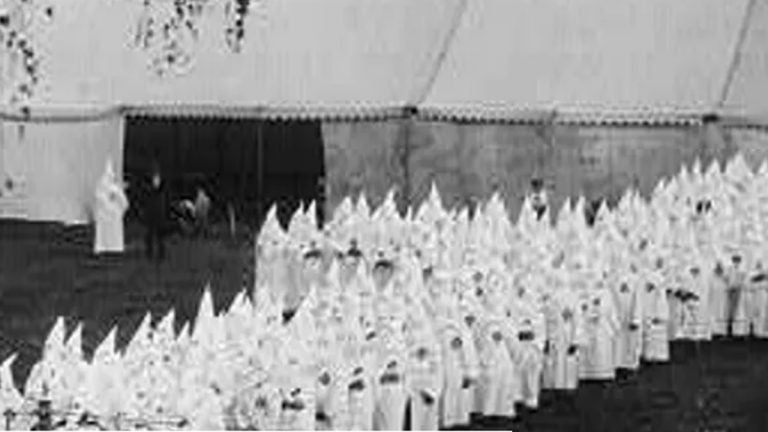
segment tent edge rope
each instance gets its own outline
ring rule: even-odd
[[[464,17],[468,4],[468,0],[458,0],[448,31],[443,39],[435,60],[431,65],[431,69],[426,75],[426,80],[423,87],[415,91],[413,97],[409,98],[407,105],[409,107],[417,107],[421,105],[430,93],[443,66],[448,53],[453,45],[453,42]]]
[[[718,108],[723,108],[730,94],[730,90],[737,71],[741,63],[742,52],[743,46],[746,40],[751,25],[754,9],[756,5],[756,0],[749,0],[745,8],[745,11],[734,48],[732,55],[731,61],[728,67],[717,105]]]

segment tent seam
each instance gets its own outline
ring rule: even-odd
[[[410,98],[410,102],[406,108],[409,106],[414,107],[419,107],[431,92],[438,77],[442,69],[448,53],[451,49],[458,29],[462,22],[467,8],[468,0],[459,0],[454,13],[451,24],[438,52],[432,70],[428,73],[426,82],[424,86],[414,97]]]
[[[737,38],[729,65],[726,74],[720,96],[717,106],[721,108],[725,105],[729,96],[732,83],[741,62],[741,52],[751,25],[753,12],[756,4],[756,0],[750,0],[747,4],[741,26]]]

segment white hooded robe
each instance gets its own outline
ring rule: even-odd
[[[751,332],[754,336],[762,338],[768,337],[768,276],[762,274],[753,276],[750,280],[746,282],[744,291],[745,299],[747,321]]]
[[[546,356],[543,381],[546,388],[561,390],[577,390],[579,378],[579,359],[585,343],[583,317],[578,296],[572,289],[563,289],[562,291],[555,293],[550,318],[550,330],[548,334],[549,348]]]
[[[592,296],[586,312],[586,330],[587,344],[584,351],[584,355],[580,365],[580,378],[594,380],[609,380],[614,379],[616,366],[614,360],[614,347],[619,329],[619,322],[614,301],[610,292],[606,289],[598,289]]]
[[[474,384],[478,378],[478,358],[474,341],[468,328],[462,323],[458,322],[443,330],[443,356],[445,378],[442,402],[442,410],[441,427],[451,427],[469,424],[472,409],[474,393]]]
[[[640,290],[637,281],[623,280],[615,289],[616,303],[620,327],[616,341],[615,350],[615,360],[617,368],[632,370],[638,369],[642,350],[643,303]]]
[[[127,198],[122,188],[118,183],[111,162],[108,161],[105,172],[96,189],[94,214],[95,222],[94,254],[109,253],[124,253],[124,230],[123,217],[129,206]]]
[[[479,344],[480,366],[480,380],[476,394],[479,409],[482,414],[488,416],[515,416],[516,389],[515,380],[517,374],[516,367],[512,360],[506,339],[514,337],[509,331],[505,331],[505,326],[501,320],[493,320],[485,324],[481,331]],[[502,336],[498,341],[494,336],[497,332]]]
[[[668,322],[670,318],[666,292],[661,283],[660,278],[650,271],[643,280],[644,284],[641,288],[641,297],[643,301],[642,356],[645,360],[657,362],[664,362],[669,361],[669,343]]]

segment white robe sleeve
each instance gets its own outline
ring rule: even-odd
[[[638,328],[642,328],[644,317],[644,307],[642,299],[640,290],[643,288],[638,287],[633,294],[632,299],[631,318],[630,323],[634,325]]]
[[[477,346],[475,345],[473,336],[468,329],[462,334],[465,363],[465,375],[472,380],[478,380],[480,373],[480,366]]]
[[[657,297],[657,301],[654,304],[656,309],[654,312],[655,317],[659,319],[664,322],[668,322],[670,319],[670,315],[669,304],[666,293],[663,289],[656,293]]]
[[[606,306],[607,306],[605,311],[606,315],[606,323],[611,334],[616,334],[620,331],[621,327],[621,323],[618,316],[618,312],[615,303],[609,301]]]
[[[534,326],[535,338],[535,345],[538,350],[543,352],[547,339],[546,323],[546,319],[543,313],[537,313],[534,318],[533,322]]]
[[[572,344],[582,347],[588,345],[587,331],[586,326],[586,321],[581,309],[578,305],[574,307],[572,321],[573,319],[574,332]]]

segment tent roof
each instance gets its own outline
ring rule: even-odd
[[[576,106],[586,103],[613,109],[633,109],[637,107],[657,107],[710,108],[717,102],[743,17],[745,0],[627,0],[618,2],[605,0],[583,0],[576,2],[565,0],[479,0],[469,2],[459,29],[424,105],[441,107],[445,104],[478,106],[487,100],[505,104]]]
[[[423,120],[490,121],[605,123],[686,123],[709,112],[720,111],[763,118],[768,112],[768,102],[757,89],[768,88],[768,1],[755,2],[738,63],[733,61],[749,0],[582,0],[576,3],[566,0],[265,0],[262,20],[258,11],[249,18],[243,52],[234,55],[225,48],[221,10],[205,18],[193,68],[185,75],[162,78],[149,71],[147,54],[129,45],[141,2],[93,0],[62,0],[49,36],[45,67],[47,88],[36,105],[76,106],[81,104],[128,107],[134,115],[242,116],[272,118],[372,119],[403,116],[407,107],[415,107]],[[734,69],[731,90],[720,101],[731,65]]]
[[[187,106],[261,107],[284,111],[294,108],[308,112],[336,112],[340,109],[353,112],[404,105],[431,65],[451,11],[440,7],[446,0],[323,0],[281,0],[264,2],[263,20],[256,9],[247,21],[246,40],[240,53],[230,53],[224,42],[223,2],[212,2],[216,10],[203,19],[193,67],[187,74],[159,78],[148,66],[148,54],[130,45],[137,18],[141,11],[141,1],[63,0],[72,3],[72,7],[62,7],[50,35],[50,60],[47,65],[50,91],[46,93],[45,100],[63,104],[98,103],[134,106],[166,106],[181,110]]]
[[[768,88],[768,2],[761,0],[753,0],[749,19],[745,28],[744,40],[740,54],[735,59],[733,80],[724,93],[724,103],[733,113],[767,124],[764,120],[757,120],[757,118],[768,119],[768,99],[765,95]]]

